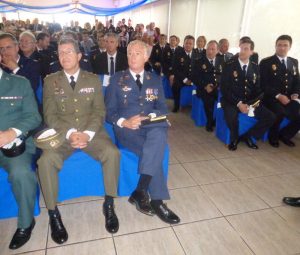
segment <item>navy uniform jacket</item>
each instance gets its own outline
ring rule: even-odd
[[[202,51],[197,48],[193,49],[193,52],[195,56],[194,58],[196,59],[200,59],[206,56],[206,49],[203,49]]]
[[[181,51],[175,52],[174,60],[172,69],[174,74],[175,80],[178,84],[183,84],[183,80],[186,78],[189,78],[187,79],[192,80],[192,67],[194,64],[195,59],[195,55],[193,51],[191,59],[188,57],[184,50]]]
[[[192,78],[193,82],[197,87],[197,95],[199,96],[205,91],[205,87],[209,84],[213,84],[214,86],[214,94],[217,95],[217,88],[219,87],[223,66],[222,68],[223,60],[223,59],[219,57],[215,57],[215,66],[212,65],[209,61],[206,56],[205,57],[195,60],[195,63],[193,69],[193,74]]]
[[[39,84],[40,78],[40,68],[38,62],[24,56],[20,55],[20,58],[18,63],[19,67],[20,68],[16,74],[22,76],[26,78],[30,81],[31,87],[35,92]],[[12,71],[6,68],[4,68],[2,69],[8,73],[12,73]]]
[[[217,56],[222,58],[224,62],[226,62],[230,60],[234,55],[232,53],[228,52],[227,52],[224,54],[223,54],[219,52],[218,51]]]
[[[149,60],[151,64],[154,71],[159,75],[160,75],[162,71],[163,61],[163,51],[161,47],[159,43],[158,43],[153,46]],[[155,65],[155,64],[159,64],[160,65]],[[166,45],[165,47],[163,49],[165,49]]]
[[[29,132],[33,130],[38,127],[41,121],[33,91],[32,92],[31,86],[28,80],[23,77],[17,75],[9,74],[3,71],[2,76],[0,82],[0,120],[0,131],[6,130],[10,128],[16,128],[22,131],[22,135],[27,136]],[[34,153],[35,149],[32,138],[31,137],[26,140],[26,152]]]
[[[96,74],[104,74],[109,75],[108,70],[108,65],[107,52],[102,52],[104,53],[97,54],[93,62],[93,72]],[[128,67],[128,63],[127,56],[124,54],[118,51],[117,51],[115,67],[115,72],[126,70]]]
[[[256,99],[261,95],[262,91],[260,84],[260,77],[259,68],[257,64],[253,62],[249,62],[246,77],[244,75],[238,59],[233,59],[225,64],[223,72],[221,78],[221,82],[222,102],[224,101],[229,104],[236,105],[241,101],[244,103],[248,103]]]
[[[161,78],[155,74],[145,71],[144,74],[142,90],[140,91],[134,79],[128,69],[124,71],[119,72],[110,78],[110,83],[106,90],[105,100],[106,110],[106,120],[110,123],[116,125],[117,121],[121,118],[127,119],[138,114],[146,116],[150,113],[156,113],[157,116],[167,114],[167,107],[165,100]]]
[[[275,97],[276,95],[281,94],[285,95],[289,97],[291,95],[295,93],[300,95],[299,73],[298,66],[298,62],[296,59],[289,57],[287,59],[287,67],[285,70],[282,66],[282,64],[277,56],[273,54],[273,56],[263,59],[260,63],[261,82],[264,90],[266,100],[273,100],[278,101]]]
[[[181,46],[177,46],[174,51],[174,54],[170,46],[169,45],[165,47],[163,51],[163,72],[166,76],[170,76],[170,75],[174,74],[173,71],[173,67],[174,57],[176,53],[177,55],[179,51],[184,51],[182,47]]]

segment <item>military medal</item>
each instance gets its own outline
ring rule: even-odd
[[[179,60],[183,63],[184,62],[184,58],[182,58]]]
[[[60,89],[59,94],[63,95],[64,94],[64,90],[62,89]]]
[[[236,79],[238,76],[238,75],[237,71],[233,71],[233,75]]]
[[[206,65],[204,63],[202,66],[202,69],[206,69]]]
[[[275,71],[277,70],[277,67],[274,63],[272,66],[272,70]]]
[[[297,74],[297,70],[295,66],[293,66],[293,74],[296,75]]]
[[[125,92],[127,92],[132,90],[133,89],[127,86],[125,86],[121,89]]]
[[[146,75],[146,79],[149,80],[150,80],[150,76],[148,75]]]
[[[257,83],[256,82],[257,77],[255,73],[253,75],[253,83]]]

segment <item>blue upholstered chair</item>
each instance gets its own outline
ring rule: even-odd
[[[185,86],[181,88],[180,93],[180,106],[183,107],[192,105],[192,98],[193,90],[197,89],[196,88],[194,85],[192,86]]]
[[[168,77],[164,76],[163,75],[162,80],[163,86],[165,98],[168,99],[169,99],[173,98],[173,94],[172,90]]]

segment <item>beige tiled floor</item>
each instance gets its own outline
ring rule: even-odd
[[[256,151],[248,149],[244,144],[240,144],[237,151],[231,153],[213,134],[205,132],[204,128],[196,127],[190,118],[189,110],[176,114],[170,114],[172,125],[169,134],[170,155],[168,184],[172,200],[167,201],[168,206],[181,217],[181,223],[175,226],[164,223],[156,217],[147,216],[137,212],[134,206],[129,204],[126,197],[114,200],[120,224],[119,232],[115,235],[107,233],[104,226],[104,217],[102,213],[102,205],[103,201],[101,197],[86,197],[66,201],[59,206],[64,222],[69,234],[69,241],[61,247],[52,242],[48,222],[48,218],[43,199],[41,199],[42,212],[36,219],[36,225],[30,241],[23,248],[12,252],[7,247],[15,230],[16,219],[0,220],[0,255],[19,254],[42,255],[92,255],[96,254],[139,255],[175,255],[179,254],[194,255],[245,255],[249,254],[276,255],[300,254],[300,208],[286,207],[282,202],[282,196],[300,196],[300,139],[296,136],[297,147],[292,149],[281,144],[280,149],[274,149],[266,143],[258,143],[260,149]]]

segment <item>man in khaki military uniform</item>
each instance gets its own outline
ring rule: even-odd
[[[106,195],[103,207],[106,223],[106,229],[111,233],[117,232],[119,227],[118,219],[114,211],[113,197],[117,195],[117,189],[119,173],[119,151],[111,141],[105,131],[103,124],[103,119],[105,115],[105,108],[101,91],[101,85],[97,76],[88,72],[84,71],[79,68],[79,63],[81,55],[77,42],[69,38],[62,38],[59,43],[58,50],[59,60],[63,70],[48,76],[45,78],[43,99],[44,109],[44,116],[45,122],[49,128],[53,128],[58,132],[64,134],[65,139],[60,147],[53,149],[44,149],[41,157],[38,162],[38,172],[41,186],[49,214],[52,239],[57,243],[61,244],[67,241],[68,235],[66,230],[63,224],[57,207],[58,181],[58,172],[61,168],[64,160],[72,154],[77,149],[81,149],[95,159],[101,162],[103,168],[104,182]]]

